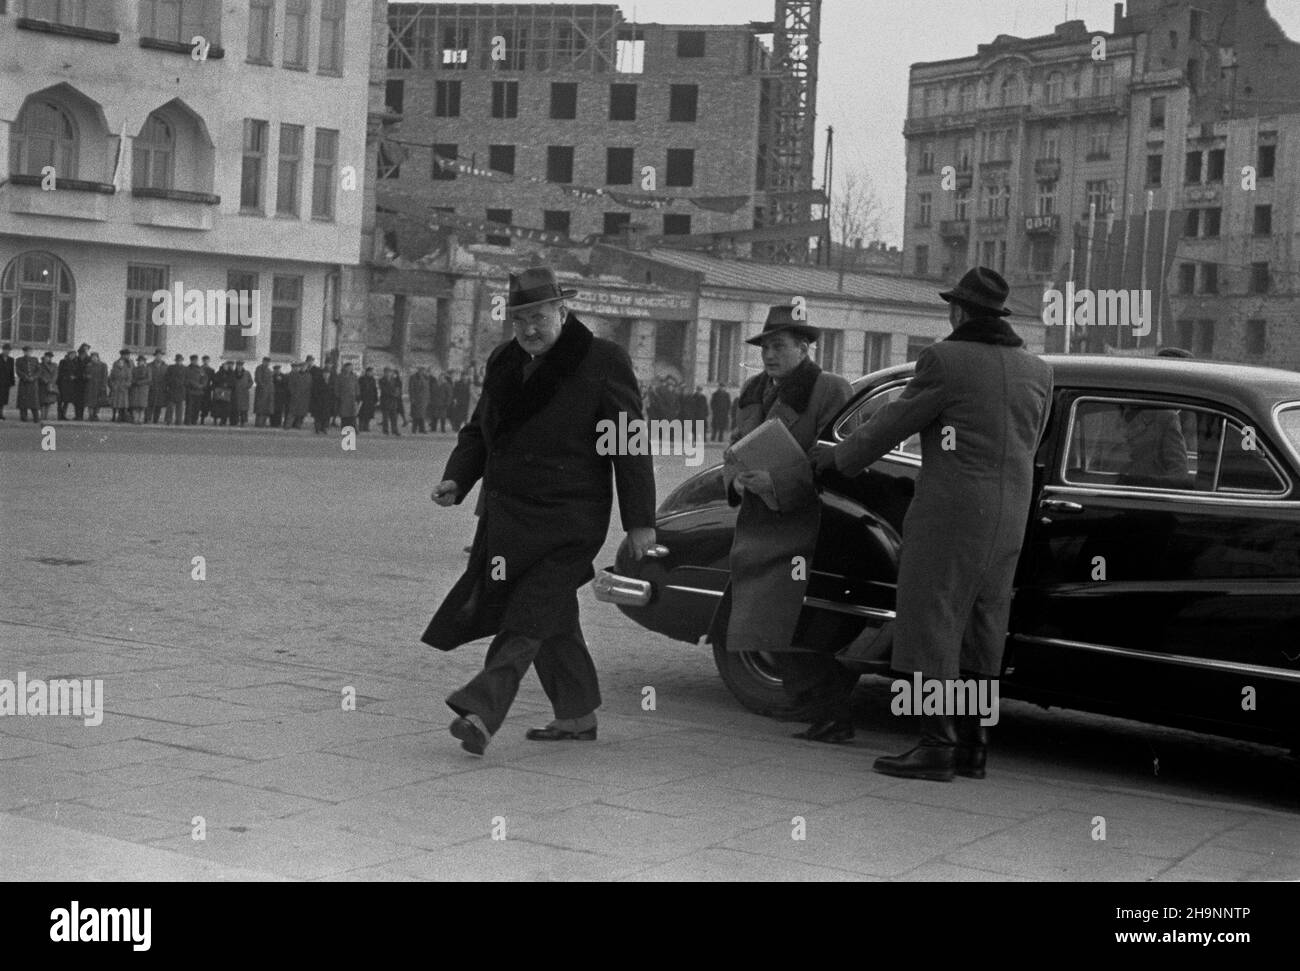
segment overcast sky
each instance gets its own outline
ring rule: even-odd
[[[847,168],[865,170],[873,180],[887,213],[882,236],[893,245],[902,243],[902,200],[905,184],[903,125],[906,116],[908,71],[912,63],[967,56],[1002,33],[1025,37],[1046,34],[1065,19],[1083,19],[1090,30],[1113,29],[1113,0],[825,0],[822,6],[821,41],[817,99],[817,158],[814,181],[820,184],[826,127],[834,126],[836,183]],[[772,0],[637,0],[619,3],[625,17],[641,22],[719,24],[772,20],[775,6]],[[1300,39],[1300,0],[1268,0],[1269,11],[1292,39]]]

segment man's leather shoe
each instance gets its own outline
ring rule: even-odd
[[[450,731],[452,735],[461,741],[461,747],[472,754],[483,755],[489,740],[489,736],[466,717],[458,717],[450,724]]]
[[[526,733],[526,739],[537,741],[591,741],[597,739],[597,731],[596,727],[580,731],[568,731],[548,726],[547,727],[530,729]]]
[[[879,757],[872,767],[877,771],[891,776],[932,781],[952,781],[956,771],[956,756],[958,745],[952,717],[947,715],[921,715],[922,732],[920,743],[908,752],[898,756]]]
[[[964,777],[979,779],[985,778],[988,741],[988,728],[980,722],[980,714],[957,715],[955,725],[958,744],[955,762],[956,773]]]
[[[803,732],[795,733],[792,737],[799,739],[834,744],[840,744],[848,742],[854,738],[855,732],[852,722],[845,720],[823,720],[812,724]]]

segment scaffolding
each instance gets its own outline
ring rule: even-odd
[[[761,81],[759,152],[756,188],[776,192],[811,189],[814,157],[816,90],[821,0],[777,0],[773,25],[773,49],[770,68]],[[798,237],[768,242],[754,248],[754,257],[780,263],[804,263],[810,255],[806,238]],[[807,222],[810,218],[809,203],[781,203],[755,209],[755,228]]]
[[[417,4],[391,3],[388,8],[389,37],[387,62],[389,70],[456,70],[547,71],[613,73],[619,69],[619,45],[640,37],[638,29],[624,23],[618,6],[610,4]]]

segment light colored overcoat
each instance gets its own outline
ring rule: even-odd
[[[857,474],[913,434],[921,435],[922,466],[903,526],[891,667],[898,672],[920,671],[925,678],[956,679],[963,673],[999,677],[1007,630],[1014,576],[1030,511],[1034,456],[1048,417],[1052,386],[1051,366],[1023,348],[1011,328],[996,318],[964,323],[946,339],[923,349],[914,376],[897,399],[883,406],[834,450],[835,467],[845,475]]]

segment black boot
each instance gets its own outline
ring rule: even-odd
[[[981,716],[976,714],[957,716],[955,725],[958,742],[955,766],[957,774],[967,778],[981,779],[985,778],[988,740],[988,727],[980,723]]]
[[[952,781],[955,773],[957,742],[952,715],[921,715],[921,738],[918,745],[903,755],[879,757],[873,766],[876,771],[892,776],[933,781]]]

